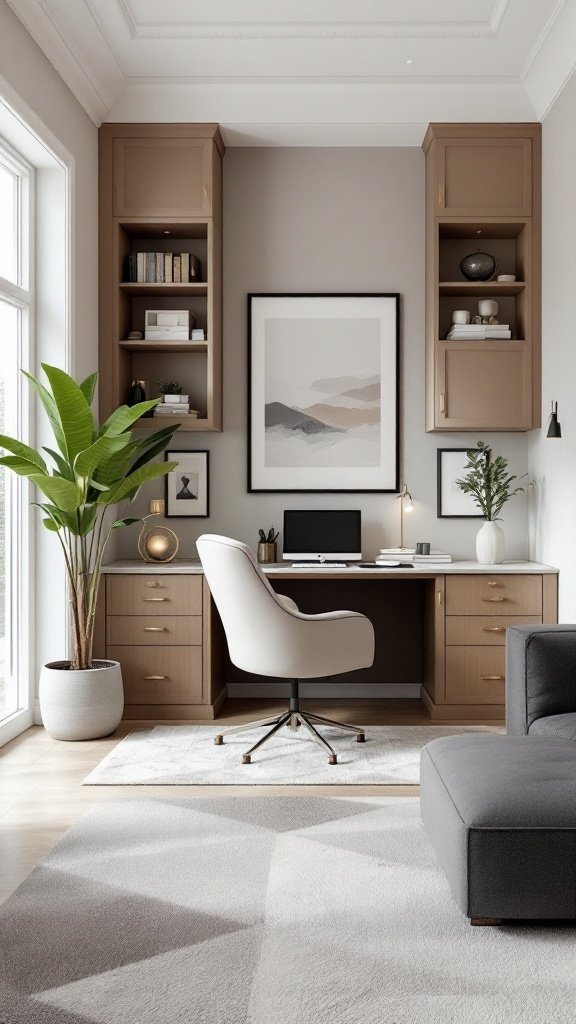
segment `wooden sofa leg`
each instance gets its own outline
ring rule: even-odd
[[[502,918],[471,918],[470,921],[471,926],[497,926],[502,924]]]

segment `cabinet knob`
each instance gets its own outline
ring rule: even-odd
[[[168,599],[165,597],[151,597],[147,598],[143,598],[143,601],[148,603],[155,602],[166,602]]]
[[[502,681],[506,678],[502,675],[482,675],[480,680],[487,681]]]
[[[499,626],[493,626],[491,627],[482,627],[482,631],[490,633],[505,633],[505,627]]]
[[[162,626],[158,626],[154,627],[143,627],[143,631],[154,632],[165,632],[167,631],[166,627]]]
[[[143,677],[144,680],[149,681],[161,681],[166,679],[168,677],[165,675],[148,675]]]

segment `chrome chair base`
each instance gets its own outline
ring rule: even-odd
[[[270,726],[267,732],[248,750],[242,756],[242,764],[250,764],[252,754],[272,737],[285,725],[295,732],[300,727],[304,727],[314,741],[328,752],[328,763],[335,766],[338,762],[336,752],[315,726],[324,725],[341,729],[347,732],[355,733],[357,742],[365,742],[365,732],[363,728],[339,722],[302,711],[299,706],[298,681],[292,681],[292,696],[289,709],[282,714],[231,728],[222,733],[215,736],[213,741],[217,745],[222,745],[225,738],[241,732]]]

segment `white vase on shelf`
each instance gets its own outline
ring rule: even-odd
[[[485,521],[476,536],[476,549],[477,561],[481,564],[485,564],[489,565],[502,563],[504,559],[505,547],[505,536],[503,531],[497,522],[493,521]]]

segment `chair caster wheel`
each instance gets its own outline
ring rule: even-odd
[[[335,754],[330,754],[328,759],[328,763],[331,765],[335,765],[338,763],[337,760],[337,755]]]
[[[223,745],[223,737],[220,733],[220,735],[216,735],[214,738],[214,744],[217,745]]]
[[[360,733],[362,734],[357,734],[356,739],[358,743],[363,743],[366,741],[366,737],[364,733]]]
[[[242,755],[242,764],[251,764],[251,757],[249,754],[246,754]]]

